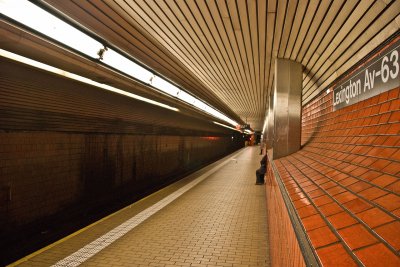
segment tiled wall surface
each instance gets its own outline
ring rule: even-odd
[[[268,172],[265,179],[266,185],[266,190],[268,222],[270,249],[271,266],[306,266],[289,217],[285,204],[275,177],[273,174],[271,164],[268,164]]]
[[[284,158],[274,161],[288,193],[311,243],[323,266],[400,266],[400,150],[400,87],[353,105],[334,112],[332,110],[332,92],[321,96],[303,108],[303,125],[302,140],[303,148],[298,152]]]
[[[83,209],[83,202],[90,201],[94,206],[111,198],[121,198],[125,195],[133,195],[148,191],[155,186],[168,182],[172,178],[189,170],[197,168],[231,151],[226,145],[230,141],[230,137],[216,137],[213,141],[201,137],[179,136],[159,136],[100,134],[55,133],[49,132],[12,132],[10,133],[0,133],[0,187],[8,191],[3,197],[4,201],[0,202],[0,214],[4,216],[0,223],[1,228],[0,235],[5,231],[52,214],[74,203]]]
[[[40,238],[47,238],[47,234],[41,234],[42,231],[53,231],[53,227],[58,227],[74,225],[80,220],[93,220],[92,216],[116,209],[122,203],[129,203],[159,187],[165,185],[188,172],[232,152],[234,148],[229,146],[232,137],[217,137],[211,138],[192,136],[133,135],[42,132],[10,132],[0,134],[0,251],[0,255],[11,255],[17,254],[25,249],[33,246],[33,242],[42,242]],[[4,259],[0,256],[0,267]]]

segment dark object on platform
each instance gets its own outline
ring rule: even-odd
[[[256,185],[260,185],[264,184],[264,177],[267,170],[267,165],[266,167],[267,161],[267,153],[262,159],[260,162],[260,168],[256,170]]]

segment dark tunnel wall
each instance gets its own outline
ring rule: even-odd
[[[97,218],[95,214],[111,211],[143,196],[185,175],[242,147],[244,143],[241,136],[198,117],[192,117],[179,112],[171,111],[104,91],[25,66],[2,59],[0,65],[0,180],[0,251],[19,258],[33,248],[24,248],[25,243],[39,243],[45,231],[58,225],[74,224],[74,219],[87,216],[89,221]]]
[[[190,136],[133,135],[123,134],[91,134],[38,132],[10,133],[1,133],[0,144],[3,156],[3,165],[1,174],[2,200],[1,210],[2,216],[0,231],[30,222],[42,217],[51,215],[75,204],[90,209],[100,208],[104,205],[110,205],[109,201],[120,201],[127,197],[135,198],[149,192],[153,189],[167,184],[177,178],[233,151],[231,145],[231,137],[213,137],[213,141],[206,137]]]

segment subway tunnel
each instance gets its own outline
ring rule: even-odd
[[[0,30],[0,265],[9,266],[388,266],[400,266],[400,0],[321,0],[0,0],[1,19]],[[261,164],[266,168],[256,180],[256,171]]]

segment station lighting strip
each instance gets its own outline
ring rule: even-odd
[[[95,60],[99,60],[106,65],[122,72],[129,76],[163,92],[172,97],[176,98],[234,126],[239,124],[215,109],[169,82],[136,63],[119,52],[102,44],[95,39],[27,0],[0,0],[0,10],[2,14],[22,24],[87,56]],[[134,94],[122,90],[108,85],[96,82],[87,78],[71,73],[0,49],[0,55],[76,80],[104,89],[172,110],[179,111],[178,109]],[[218,123],[218,125],[225,126],[232,129],[237,129]]]
[[[224,124],[219,123],[214,121],[213,123],[224,127],[227,128],[234,130],[238,130],[236,128],[228,126]]]
[[[253,132],[251,130],[247,129],[243,131],[248,134],[253,134]]]
[[[2,56],[25,64],[44,70],[78,81],[91,85],[95,86],[102,89],[116,93],[132,98],[168,109],[175,111],[179,111],[179,109],[167,105],[135,94],[113,87],[105,84],[99,83],[90,79],[68,72],[51,66],[28,58],[18,55],[2,49],[0,49],[0,56]]]

